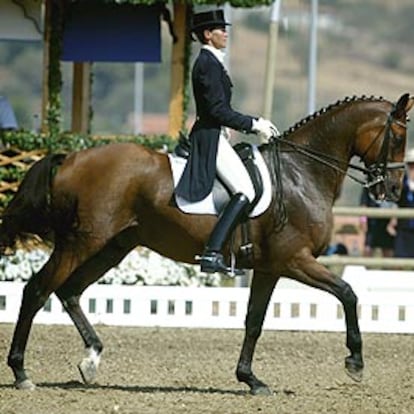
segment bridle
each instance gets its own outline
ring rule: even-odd
[[[282,135],[273,136],[269,142],[278,145],[282,143],[292,148],[297,152],[320,163],[325,165],[338,172],[345,175],[366,188],[369,189],[378,184],[386,182],[387,174],[388,170],[403,169],[406,165],[402,162],[388,162],[388,155],[391,138],[397,138],[391,126],[395,124],[407,130],[407,125],[394,117],[395,109],[395,104],[387,117],[386,122],[364,152],[359,158],[364,162],[365,157],[378,140],[385,129],[379,155],[373,164],[368,167],[364,167],[350,163],[347,163],[346,169],[339,166],[344,163],[337,158],[313,149],[306,145],[297,143],[287,140]],[[367,178],[365,181],[348,171],[348,169],[359,171],[365,174]]]
[[[386,123],[361,156],[362,162],[369,151],[376,142],[384,128],[386,128],[381,148],[378,156],[375,162],[366,169],[367,181],[364,186],[368,189],[378,184],[385,182],[388,170],[403,169],[406,165],[402,162],[388,162],[388,155],[391,138],[395,139],[397,138],[391,126],[395,124],[407,130],[407,125],[404,123],[394,118],[393,114],[394,112],[394,107],[388,116]]]

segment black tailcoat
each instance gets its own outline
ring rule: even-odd
[[[176,194],[190,201],[198,201],[206,197],[212,189],[216,173],[216,157],[220,131],[222,126],[245,132],[251,132],[253,118],[235,111],[231,107],[232,83],[224,67],[212,53],[206,49],[202,49],[193,66],[192,77],[193,91],[196,105],[197,117],[190,134],[191,144],[190,156],[182,177],[176,189]]]

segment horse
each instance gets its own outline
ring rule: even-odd
[[[171,201],[174,191],[168,155],[131,143],[115,143],[68,154],[50,154],[33,165],[27,172],[16,193],[4,211],[0,228],[0,252],[5,255],[18,242],[34,235],[53,242],[53,250],[47,263],[25,285],[7,363],[13,372],[17,389],[35,389],[24,368],[24,355],[34,316],[54,291],[83,339],[87,354],[78,367],[85,383],[92,383],[96,377],[103,344],[80,307],[79,300],[84,290],[122,260],[127,253],[137,246],[145,246],[171,259],[196,264],[195,255],[201,251],[217,219],[214,215],[192,215],[182,213]],[[405,153],[408,112],[414,104],[414,98],[404,93],[395,104],[381,97],[347,97],[302,120],[283,134],[259,147],[270,170],[278,170],[282,188],[273,192],[271,205],[263,214],[251,220],[251,235],[254,257],[250,265],[253,273],[245,323],[245,334],[236,371],[237,380],[248,385],[252,394],[270,394],[270,388],[253,374],[252,361],[270,297],[280,277],[291,278],[334,295],[344,307],[346,330],[346,345],[350,353],[345,359],[345,371],[356,381],[361,381],[363,369],[362,343],[357,314],[357,298],[350,285],[315,260],[329,244],[333,222],[332,207],[338,195],[352,157],[358,155],[365,166],[359,168],[368,174],[370,192],[377,198],[397,199],[400,193],[403,172],[401,168]],[[277,226],[281,212],[282,206],[287,217],[282,226]],[[232,246],[240,247],[241,237],[237,229]],[[224,252],[227,258],[230,248],[228,241]],[[274,163],[279,158],[279,169]]]

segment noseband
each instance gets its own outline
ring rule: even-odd
[[[396,135],[392,129],[392,125],[395,124],[407,130],[407,125],[393,117],[395,107],[388,115],[386,123],[375,138],[370,144],[360,158],[361,158],[362,162],[369,151],[377,141],[381,135],[381,132],[385,129],[384,136],[379,155],[374,163],[367,168],[363,169],[367,177],[367,182],[363,185],[368,189],[378,184],[385,182],[388,170],[403,169],[405,166],[404,162],[388,162],[388,155],[391,138],[396,139]]]

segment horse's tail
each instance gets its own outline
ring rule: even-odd
[[[1,216],[2,220],[0,227],[0,253],[5,251],[8,247],[14,249],[15,245],[18,240],[24,241],[30,235],[37,235],[43,238],[52,231],[54,230],[54,223],[53,214],[51,214],[51,185],[56,169],[65,159],[65,155],[61,154],[52,154],[45,157],[33,165],[28,171],[24,177],[16,193],[6,208]]]

